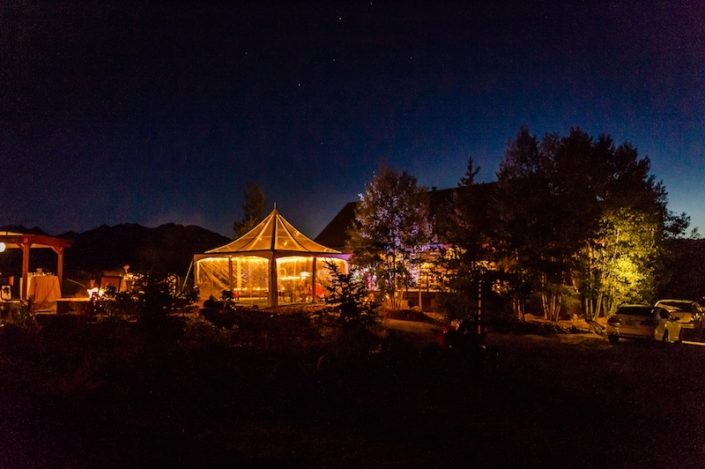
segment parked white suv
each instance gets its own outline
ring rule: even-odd
[[[677,317],[683,328],[691,329],[702,327],[703,314],[697,302],[688,300],[672,299],[664,299],[656,302],[655,307],[659,307],[667,310],[672,316]]]

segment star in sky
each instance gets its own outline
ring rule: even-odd
[[[617,143],[629,141],[651,158],[653,173],[667,185],[671,210],[689,212],[695,225],[705,228],[705,146],[702,133],[705,126],[705,3],[687,0],[677,3],[656,1],[503,3],[435,2],[409,4],[355,3],[295,6],[289,4],[221,6],[188,2],[178,7],[158,2],[108,1],[93,5],[61,0],[38,8],[16,1],[0,12],[0,57],[4,57],[0,73],[0,167],[5,169],[0,185],[4,222],[38,225],[52,233],[93,228],[98,225],[136,222],[151,226],[164,222],[195,223],[226,235],[239,217],[245,183],[254,181],[306,235],[315,236],[346,202],[356,199],[381,162],[417,175],[421,184],[442,188],[455,186],[470,155],[480,165],[480,181],[493,180],[507,142],[524,123],[537,135],[581,127],[591,134],[610,133]]]

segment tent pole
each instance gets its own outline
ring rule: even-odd
[[[232,256],[228,256],[228,288],[232,294],[233,291],[233,273]]]
[[[317,273],[316,264],[317,258],[313,257],[312,273],[311,277],[312,281],[311,285],[312,297],[312,303],[315,304],[317,303],[316,287],[317,279]]]
[[[190,263],[183,281],[180,291],[181,292],[183,293],[186,284],[194,264],[193,258]]]
[[[242,268],[241,261],[240,257],[236,257],[236,287],[238,292],[241,292],[242,288]]]
[[[269,307],[278,307],[278,288],[277,273],[276,257],[273,251],[270,258],[269,280]]]

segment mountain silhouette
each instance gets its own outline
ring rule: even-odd
[[[81,233],[67,232],[56,236],[72,241],[73,245],[65,250],[64,272],[66,277],[81,279],[94,275],[98,277],[107,271],[120,272],[124,264],[129,264],[132,272],[161,274],[170,273],[185,275],[194,254],[225,244],[231,239],[201,227],[193,225],[186,226],[170,223],[153,228],[145,227],[138,224],[121,224],[113,226],[104,225]],[[30,271],[40,266],[49,271],[55,271],[56,257],[51,251],[44,249],[34,249],[30,257]],[[0,271],[18,274],[21,267],[21,253],[15,249],[8,249],[0,258]],[[22,226],[9,225],[0,227],[0,231],[11,231],[29,233],[46,234],[39,228],[26,228]]]

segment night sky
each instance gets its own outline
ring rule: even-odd
[[[240,219],[244,185],[250,181],[260,183],[270,203],[275,201],[286,218],[308,235],[314,237],[347,201],[355,200],[381,162],[415,174],[424,186],[452,187],[462,175],[469,155],[481,166],[480,181],[493,181],[506,144],[524,123],[537,135],[578,126],[593,134],[610,133],[617,143],[629,141],[652,160],[652,172],[667,185],[671,210],[690,213],[694,225],[705,228],[705,1],[513,2],[414,3],[413,7],[378,0],[314,6],[254,2],[234,7],[230,3],[140,2],[36,3],[12,0],[0,7],[0,224],[38,225],[52,234],[129,222],[152,226],[168,222],[199,225],[230,236],[234,219]]]

